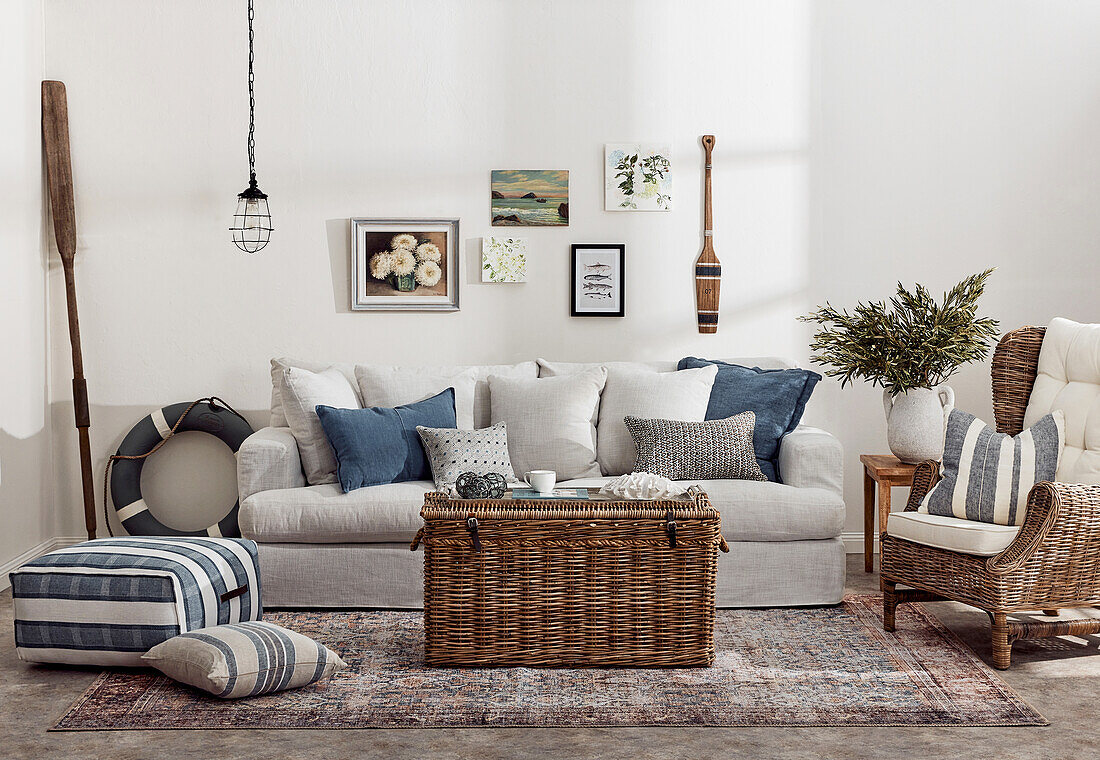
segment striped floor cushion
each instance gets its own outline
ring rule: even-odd
[[[259,619],[263,616],[256,544],[242,539],[183,537],[134,537],[93,540],[47,554],[10,573],[14,605],[16,651],[25,661],[76,664],[142,666],[141,655],[154,646],[181,633],[210,626]]]
[[[310,638],[268,622],[257,621],[207,628],[182,634],[158,645],[142,657],[143,661],[171,678],[224,698],[236,698],[252,696],[301,687],[315,682],[345,668],[345,663],[336,653]]]

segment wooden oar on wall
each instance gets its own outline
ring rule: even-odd
[[[75,425],[78,431],[80,466],[86,527],[89,540],[96,537],[96,519],[89,435],[90,417],[86,382],[84,378],[74,274],[74,262],[76,251],[76,226],[67,109],[66,89],[63,83],[58,81],[42,81],[42,123],[48,188],[56,243],[63,265],[66,291],[69,333],[72,352]]]
[[[702,251],[695,264],[695,276],[697,303],[697,321],[699,333],[716,333],[718,328],[721,275],[721,264],[714,251],[712,243],[713,221],[712,217],[711,178],[712,152],[716,142],[714,135],[704,135],[702,139],[705,155],[704,240]]]

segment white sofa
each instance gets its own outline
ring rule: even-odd
[[[366,487],[345,494],[338,483],[307,486],[294,436],[286,425],[277,391],[273,394],[272,425],[259,430],[246,440],[237,453],[241,533],[258,544],[265,604],[270,606],[419,608],[422,604],[422,555],[408,548],[421,523],[419,513],[425,493],[435,488],[429,480]],[[722,515],[722,531],[732,550],[719,556],[717,604],[724,607],[827,605],[841,601],[845,576],[845,552],[840,536],[845,514],[842,492],[842,451],[838,440],[823,430],[801,426],[783,439],[779,455],[780,483],[733,480],[698,481]],[[474,418],[482,423],[488,418],[487,376],[501,372],[502,365],[480,368]],[[727,360],[738,364],[771,368],[791,366],[777,359],[748,358]],[[510,366],[510,375],[537,377],[538,366],[534,361]],[[675,371],[675,361],[642,363],[639,367],[653,371]],[[565,481],[562,485],[598,488],[610,478]],[[292,364],[316,371],[331,365],[297,362]],[[337,365],[354,384],[353,366]]]

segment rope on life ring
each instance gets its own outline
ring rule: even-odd
[[[165,525],[152,515],[141,495],[141,474],[145,459],[155,453],[176,433],[187,431],[204,432],[215,436],[236,453],[245,439],[254,432],[250,424],[237,412],[219,397],[207,397],[189,403],[183,402],[164,407],[143,418],[126,435],[115,454],[109,457],[104,476],[104,515],[109,533],[113,536],[107,510],[109,490],[117,516],[130,536],[146,535],[236,537],[240,535],[238,523],[239,499],[231,508],[226,516],[205,530],[183,531]]]

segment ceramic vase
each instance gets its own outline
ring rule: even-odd
[[[914,464],[929,459],[938,461],[942,459],[944,440],[944,408],[954,406],[954,391],[948,385],[935,388],[916,388],[893,396],[890,389],[884,390],[883,401],[887,422],[888,445],[893,454],[903,462]]]
[[[395,290],[403,292],[410,292],[415,290],[417,286],[414,274],[411,273],[406,275],[391,274],[389,277],[391,283]]]

